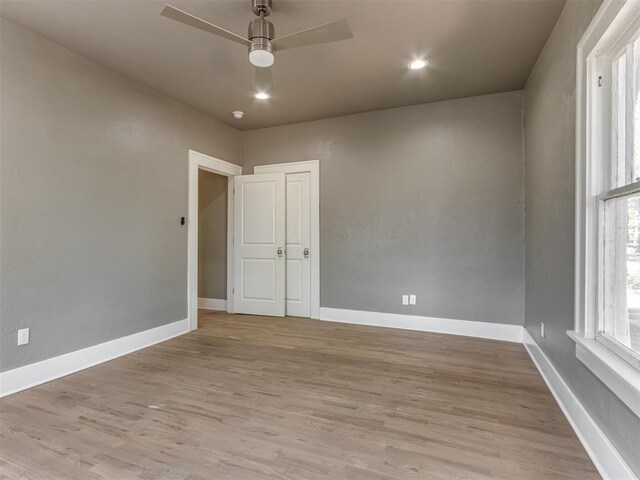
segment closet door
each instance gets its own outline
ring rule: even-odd
[[[311,314],[310,299],[311,295],[310,234],[310,173],[304,173],[286,174],[286,315],[310,318]]]
[[[285,316],[286,246],[286,182],[284,173],[271,173],[269,174],[234,176],[234,311],[238,313],[273,316]]]

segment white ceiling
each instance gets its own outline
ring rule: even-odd
[[[349,18],[355,39],[281,52],[275,56],[273,98],[266,103],[252,98],[254,75],[244,47],[159,16],[165,1],[147,0],[1,0],[0,15],[84,56],[150,86],[154,89],[242,130],[310,120],[393,107],[521,89],[564,5],[564,0],[476,0],[296,1],[274,0],[273,22],[278,36],[343,17]],[[206,1],[198,0],[169,0],[171,4],[244,36],[252,15],[249,0]],[[415,57],[425,57],[431,64],[426,70],[412,72],[407,70],[406,64]],[[242,110],[247,114],[241,121],[230,116],[233,110]]]

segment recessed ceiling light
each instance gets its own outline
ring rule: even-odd
[[[237,119],[241,119],[243,117],[244,113],[245,112],[239,111],[235,111],[233,112],[232,113],[233,117]]]
[[[412,61],[408,64],[408,68],[412,70],[418,70],[424,68],[428,65],[428,61],[420,59]]]
[[[258,99],[259,100],[266,100],[270,98],[270,96],[268,93],[264,92],[258,92],[254,94],[254,98]]]

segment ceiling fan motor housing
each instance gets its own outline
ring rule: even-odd
[[[249,40],[254,41],[261,39],[272,40],[275,36],[275,29],[272,23],[268,20],[264,18],[254,18],[249,25],[248,34]]]
[[[266,58],[271,58],[271,65],[273,62],[274,49],[271,44],[271,40],[275,37],[275,29],[272,23],[261,15],[260,17],[252,20],[249,26],[248,33],[248,37],[252,44],[249,48],[249,53],[250,59],[253,57],[262,55]],[[254,0],[254,4],[258,1]],[[271,66],[266,64],[263,66]],[[264,65],[256,65],[260,67]]]

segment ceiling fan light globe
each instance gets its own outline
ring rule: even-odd
[[[249,60],[252,65],[263,68],[269,67],[273,65],[274,61],[274,57],[273,53],[267,50],[256,49],[249,52]]]

